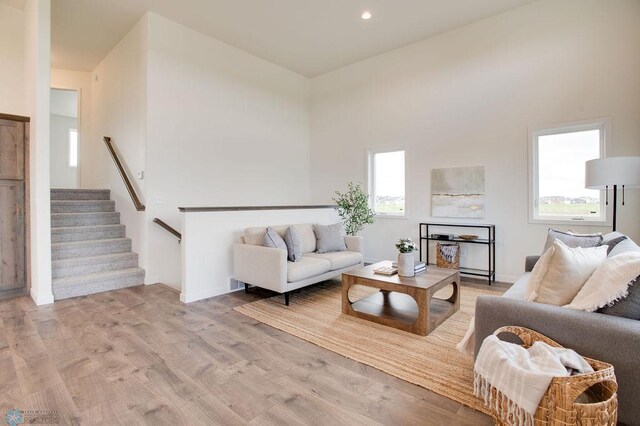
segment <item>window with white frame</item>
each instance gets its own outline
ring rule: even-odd
[[[585,163],[589,160],[604,157],[607,125],[606,121],[602,120],[551,128],[534,130],[531,134],[530,147],[530,192],[531,196],[530,219],[535,222],[563,222],[567,221],[600,222],[605,221],[604,197],[602,191],[585,189]]]
[[[68,156],[69,154],[68,161],[69,167],[73,168],[78,167],[78,133],[77,129],[69,129],[68,136]]]
[[[368,162],[369,166],[369,192],[371,203],[371,207],[377,215],[386,216],[405,216],[405,150],[370,150]]]

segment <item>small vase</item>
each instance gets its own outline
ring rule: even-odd
[[[404,277],[411,277],[415,275],[414,264],[414,256],[413,251],[409,253],[399,253],[398,258],[398,275]]]

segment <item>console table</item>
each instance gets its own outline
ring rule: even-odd
[[[486,246],[487,250],[487,269],[479,269],[460,266],[460,273],[464,275],[486,277],[490,286],[495,280],[495,225],[491,224],[475,224],[431,223],[419,223],[419,245],[420,261],[429,262],[429,241],[450,242],[455,242],[463,244],[477,244]],[[472,240],[461,239],[456,236],[451,239],[441,239],[431,237],[430,227],[436,227],[440,228],[444,227],[478,229],[486,230],[487,238],[480,238]],[[426,250],[426,255],[423,259],[423,245]]]

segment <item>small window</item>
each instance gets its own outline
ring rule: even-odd
[[[377,215],[386,216],[405,216],[405,150],[396,150],[394,151],[369,151],[369,193],[372,205],[372,208]]]
[[[77,129],[69,129],[69,146],[68,150],[69,156],[69,167],[75,168],[78,167],[78,134]]]
[[[550,129],[541,129],[533,131],[531,139],[530,184],[532,197],[531,218],[535,222],[563,222],[568,221],[601,222],[605,221],[605,213],[602,191],[585,189],[585,161],[604,157],[606,123],[602,121],[588,123]]]

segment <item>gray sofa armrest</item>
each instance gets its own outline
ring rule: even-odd
[[[512,325],[525,327],[539,332],[568,348],[574,349],[581,355],[611,363],[614,367],[619,387],[618,395],[619,401],[619,421],[631,425],[640,425],[640,406],[637,402],[640,398],[640,321],[596,313],[573,310],[561,307],[494,296],[479,296],[476,302],[475,325],[475,354],[477,354],[482,341],[500,327]]]
[[[534,255],[532,256],[527,256],[525,260],[525,272],[531,272],[533,269],[535,265],[541,256],[539,255]]]

